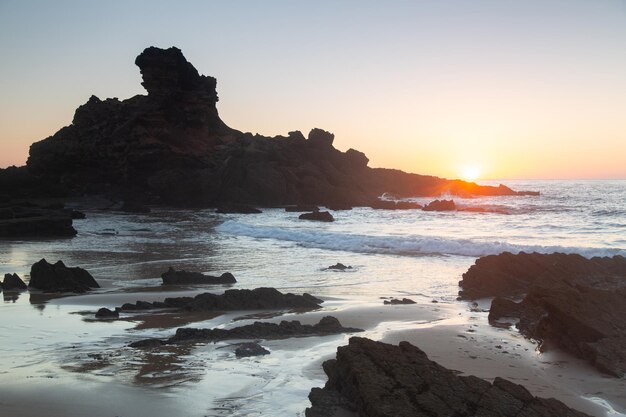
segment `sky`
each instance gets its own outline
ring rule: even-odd
[[[319,127],[334,133],[336,149],[356,148],[369,156],[371,167],[385,167],[449,178],[510,179],[626,179],[626,0],[486,0],[378,1],[356,0],[175,1],[0,0],[0,167],[25,164],[29,146],[71,123],[75,109],[91,96],[127,98],[145,93],[134,59],[145,47],[179,47],[200,73],[217,77],[219,115],[228,125],[238,130],[272,136]]]

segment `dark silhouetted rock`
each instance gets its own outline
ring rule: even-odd
[[[71,210],[70,215],[71,218],[75,220],[78,219],[84,219],[86,218],[86,214],[82,212],[75,210]]]
[[[312,406],[306,410],[306,417],[328,417],[342,415],[369,417],[393,416],[398,417],[480,417],[484,416],[495,417],[582,417],[588,415],[569,408],[558,400],[535,397],[522,386],[498,377],[491,383],[474,376],[459,376],[457,372],[445,368],[430,360],[423,351],[407,342],[402,342],[397,346],[352,336],[347,346],[338,347],[336,359],[324,362],[323,367],[329,379],[323,389],[313,388],[309,396]]]
[[[422,208],[422,210],[427,211],[456,211],[456,206],[453,200],[434,200]]]
[[[18,275],[14,273],[9,275],[8,273],[4,275],[4,280],[0,288],[6,291],[17,290],[26,290],[27,286]]]
[[[499,255],[480,258],[464,275],[460,285],[464,288],[460,292],[464,299],[498,295],[492,302],[489,314],[490,324],[515,323],[521,333],[528,337],[539,341],[541,350],[558,347],[586,360],[600,370],[620,378],[626,374],[626,325],[623,319],[626,315],[626,258],[619,256],[587,259],[579,255],[524,253],[516,255],[505,253]],[[520,303],[504,297],[519,297],[524,296]]]
[[[321,129],[313,128],[306,139],[300,131],[290,131],[287,136],[267,137],[240,132],[227,126],[219,117],[216,105],[218,100],[216,78],[199,74],[178,48],[162,49],[149,46],[134,60],[140,70],[147,95],[138,95],[121,101],[116,98],[103,99],[93,96],[76,110],[71,124],[49,137],[31,146],[26,169],[0,172],[0,190],[10,195],[23,183],[30,194],[62,186],[68,195],[106,194],[116,198],[132,195],[139,203],[191,207],[214,207],[223,203],[238,203],[262,206],[281,206],[299,204],[311,204],[329,206],[364,206],[386,191],[400,198],[409,196],[472,195],[513,195],[517,193],[505,186],[494,187],[391,170],[368,168],[368,157],[353,148],[344,153],[333,147],[334,134]]]
[[[161,275],[163,281],[163,285],[199,284],[213,285],[214,284],[231,284],[237,282],[235,278],[231,273],[227,272],[223,273],[220,277],[206,275],[197,272],[177,271],[171,267],[166,272]]]
[[[63,209],[63,205],[57,205],[45,207],[32,203],[14,203],[7,207],[0,208],[0,237],[73,237],[77,232],[72,225],[72,211]]]
[[[119,318],[119,312],[115,310],[113,311],[107,308],[101,308],[96,312],[95,316],[96,318],[109,319],[115,319]]]
[[[393,305],[412,304],[416,304],[416,302],[410,299],[406,298],[398,299],[393,298],[389,300],[385,300],[384,303],[386,305]]]
[[[370,203],[370,207],[374,209],[393,210],[400,210],[421,209],[424,207],[417,203],[412,202],[383,200],[378,199]]]
[[[300,295],[289,293],[284,294],[273,288],[257,288],[252,290],[244,289],[230,289],[221,294],[204,293],[193,297],[179,297],[167,298],[162,302],[153,302],[138,301],[134,304],[127,303],[120,307],[122,311],[144,310],[158,308],[173,308],[188,311],[220,311],[243,310],[288,309],[318,309],[323,301],[307,293]]]
[[[332,270],[344,271],[348,269],[352,269],[352,266],[347,266],[341,263],[337,263],[337,264],[327,267],[327,269]]]
[[[318,212],[305,213],[300,215],[298,219],[307,220],[327,222],[332,222],[334,221],[334,217],[327,211],[316,211]]]
[[[48,263],[44,258],[31,266],[29,287],[49,292],[75,292],[80,293],[85,292],[91,289],[100,287],[90,273],[83,269],[78,267],[66,267],[62,261],[52,264]]]
[[[222,204],[217,207],[216,212],[223,214],[233,213],[242,214],[255,214],[262,213],[262,211],[252,206],[244,204],[234,204]]]
[[[319,211],[319,207],[314,205],[298,205],[294,206],[289,206],[285,208],[286,213],[287,212],[314,212]]]
[[[240,358],[243,357],[260,356],[270,354],[270,351],[264,348],[257,343],[249,342],[247,343],[243,343],[238,346],[235,351],[235,355]]]
[[[343,333],[362,332],[362,329],[343,327],[335,317],[327,316],[314,325],[303,325],[298,321],[282,321],[278,324],[265,322],[254,322],[253,324],[227,329],[216,328],[212,329],[178,328],[174,336],[166,340],[160,340],[164,344],[170,344],[196,342],[212,342],[230,339],[283,339],[295,337],[320,336]],[[145,341],[141,341],[130,344],[131,347],[141,347]]]

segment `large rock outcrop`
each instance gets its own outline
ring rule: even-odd
[[[491,305],[489,319],[492,324],[498,325],[515,322],[521,333],[528,337],[539,341],[541,350],[558,347],[586,360],[603,372],[619,377],[626,374],[626,282],[626,258],[619,256],[587,259],[575,254],[503,254],[481,258],[463,275],[461,296],[465,298],[496,296]],[[520,303],[510,299],[523,297]]]
[[[453,416],[476,417],[480,416],[499,417],[581,417],[587,415],[569,408],[558,400],[535,397],[522,386],[498,377],[491,383],[473,376],[459,376],[457,372],[445,368],[430,360],[423,351],[407,342],[402,342],[397,346],[352,336],[347,346],[338,347],[336,359],[324,362],[323,367],[329,379],[323,389],[313,388],[308,396],[313,406],[305,411],[307,417],[355,416],[364,417],[444,417]]]
[[[27,163],[28,181],[33,177],[55,184],[69,194],[103,193],[122,198],[131,196],[144,202],[177,206],[214,206],[224,202],[254,204],[263,206],[297,204],[342,205],[368,205],[385,191],[398,196],[437,196],[443,194],[478,195],[509,195],[517,193],[506,187],[479,186],[473,183],[405,173],[401,171],[368,168],[368,157],[352,148],[343,153],[333,147],[334,134],[320,129],[312,129],[307,138],[299,131],[271,138],[242,132],[229,128],[219,117],[216,105],[218,100],[215,78],[201,75],[177,48],[161,49],[150,46],[135,59],[148,94],[121,100],[113,98],[103,100],[94,96],[76,110],[72,124],[63,128],[50,137],[32,145]]]
[[[77,267],[68,267],[60,260],[53,264],[48,263],[45,259],[42,259],[31,266],[29,287],[47,292],[71,292],[82,293],[100,287],[91,274],[83,268]]]

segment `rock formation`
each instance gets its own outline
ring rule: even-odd
[[[72,225],[73,218],[78,217],[78,212],[70,210],[64,209],[62,205],[49,205],[47,206],[39,205],[29,202],[20,202],[18,203],[8,203],[0,204],[0,237],[73,237],[77,232]]]
[[[299,219],[304,220],[318,221],[325,222],[333,222],[334,218],[330,212],[326,211],[314,211],[309,213],[304,213],[300,215],[299,214]]]
[[[505,253],[500,255],[481,258],[463,275],[461,297],[468,298],[497,296],[492,302],[489,315],[490,323],[497,325],[514,320],[521,333],[540,342],[540,349],[558,347],[586,360],[603,372],[619,377],[626,375],[626,325],[623,319],[626,315],[626,258],[619,256],[587,259],[579,255],[524,253],[516,255]],[[505,297],[517,297],[524,296],[520,303]]]
[[[252,290],[242,289],[230,289],[221,294],[204,293],[193,297],[181,297],[167,298],[162,302],[152,302],[138,301],[134,304],[127,303],[120,307],[120,311],[131,311],[161,308],[173,308],[185,311],[218,311],[241,310],[288,309],[318,309],[323,301],[307,293],[300,295],[289,293],[284,294],[273,288],[257,288]]]
[[[79,267],[67,267],[60,260],[54,264],[49,263],[44,259],[42,259],[31,266],[29,288],[39,289],[48,292],[71,292],[82,293],[94,288],[100,288],[98,284],[89,272]]]
[[[228,329],[216,328],[212,329],[178,328],[175,335],[168,339],[157,342],[153,339],[142,340],[130,344],[131,347],[152,347],[162,345],[195,342],[212,342],[230,339],[283,339],[295,337],[320,336],[343,333],[362,332],[362,329],[343,327],[335,317],[325,316],[315,325],[303,325],[298,321],[282,321],[278,324],[265,322],[255,322],[251,324]]]
[[[166,272],[161,275],[163,281],[163,285],[201,284],[209,285],[220,284],[232,284],[237,282],[235,278],[231,273],[227,272],[224,273],[218,277],[206,275],[196,272],[178,271],[171,267]]]
[[[345,206],[368,205],[385,191],[397,196],[437,196],[443,194],[472,195],[511,195],[517,193],[504,186],[494,187],[391,170],[368,168],[368,157],[352,148],[343,153],[333,147],[334,135],[321,129],[312,129],[307,138],[299,131],[289,132],[287,136],[266,137],[238,131],[227,126],[218,116],[217,105],[216,78],[200,75],[177,48],[162,49],[151,47],[144,50],[136,59],[148,95],[138,95],[126,100],[91,98],[76,110],[72,123],[51,136],[31,146],[26,170],[0,171],[0,183],[9,182],[8,190],[16,190],[14,183],[19,180],[28,187],[21,192],[33,194],[47,189],[45,185],[54,184],[48,191],[58,195],[104,194],[124,200],[130,196],[143,204],[158,204],[176,206],[215,206],[222,203],[242,203],[265,206],[308,204]]]
[[[27,286],[18,275],[14,273],[9,275],[8,273],[4,275],[4,281],[0,285],[0,289],[3,289],[5,291],[16,291],[26,290]]]
[[[323,389],[313,388],[308,396],[313,406],[305,411],[306,417],[328,417],[340,415],[366,417],[392,416],[397,417],[443,417],[454,416],[477,417],[481,416],[500,417],[582,417],[588,415],[569,408],[558,400],[535,397],[522,386],[498,377],[491,383],[473,376],[459,376],[457,372],[445,368],[430,360],[423,351],[407,342],[402,342],[397,346],[352,336],[347,346],[338,347],[336,359],[324,362],[323,367],[328,377],[328,381]]]

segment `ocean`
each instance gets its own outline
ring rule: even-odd
[[[92,201],[85,220],[74,220],[78,235],[70,240],[0,240],[0,273],[16,273],[28,281],[30,266],[41,258],[87,269],[104,288],[87,296],[53,298],[32,294],[5,294],[0,313],[5,318],[0,327],[0,407],[10,407],[11,398],[20,398],[19,387],[37,392],[62,389],[84,396],[86,387],[101,389],[105,385],[130,403],[142,393],[153,399],[141,409],[123,408],[99,412],[89,408],[89,415],[164,415],[190,403],[199,408],[179,415],[302,415],[310,388],[325,383],[320,360],[331,357],[337,346],[346,342],[348,335],[319,338],[314,346],[299,340],[287,346],[276,342],[268,359],[237,362],[221,345],[182,352],[166,352],[157,360],[139,356],[125,345],[139,338],[169,336],[174,330],[165,326],[139,326],[132,320],[109,323],[93,322],[90,315],[99,307],[111,307],[140,299],[155,300],[175,292],[182,294],[224,290],[228,287],[163,289],[160,276],[169,267],[218,275],[229,270],[239,281],[233,288],[274,287],[284,292],[308,292],[323,299],[330,313],[368,307],[379,310],[383,297],[408,297],[429,308],[436,302],[441,305],[432,320],[390,316],[365,332],[368,337],[379,338],[409,325],[447,320],[468,310],[467,303],[456,301],[460,276],[481,256],[506,252],[577,253],[586,257],[626,255],[626,181],[502,181],[515,190],[540,191],[540,196],[460,198],[452,196],[459,210],[452,212],[427,212],[419,210],[377,210],[366,208],[332,212],[336,222],[322,223],[299,220],[298,215],[278,208],[264,209],[262,214],[217,214],[212,210],[155,209],[147,215],[121,214],[99,209]],[[213,319],[186,324],[193,327],[230,326],[257,318],[229,314]],[[52,414],[70,412],[67,404],[46,400]],[[337,262],[353,267],[343,273],[326,269]],[[95,367],[92,355],[105,355],[107,360]],[[408,200],[426,204],[433,198],[416,198]],[[95,406],[104,400],[95,397],[90,400]],[[500,182],[480,182],[495,185]]]

